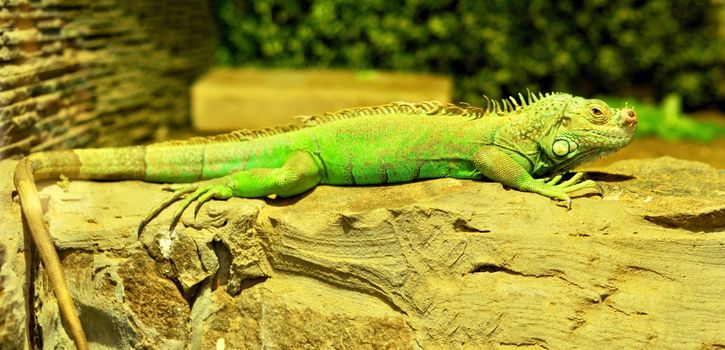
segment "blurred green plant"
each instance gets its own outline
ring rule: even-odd
[[[725,126],[716,123],[701,121],[692,118],[682,112],[682,98],[676,94],[668,94],[658,106],[657,105],[633,99],[626,99],[619,97],[605,97],[601,99],[614,106],[623,106],[627,105],[634,108],[637,113],[638,123],[636,137],[653,136],[668,140],[691,140],[705,143],[725,134]]]
[[[660,99],[669,93],[679,93],[687,107],[725,106],[725,23],[722,1],[708,0],[594,0],[588,1],[422,0],[387,1],[383,0],[212,0],[212,7],[223,33],[217,56],[221,64],[272,67],[339,67],[357,69],[397,70],[449,74],[455,77],[457,94],[456,99],[476,103],[483,94],[498,98],[524,91],[564,91],[587,96],[598,94],[621,94]]]

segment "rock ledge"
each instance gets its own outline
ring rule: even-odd
[[[236,199],[206,203],[195,219],[190,209],[172,232],[168,227],[170,211],[155,219],[138,240],[135,229],[140,218],[166,195],[159,185],[136,182],[72,182],[66,191],[51,183],[40,192],[48,198],[47,220],[58,247],[92,345],[101,348],[207,349],[310,348],[506,348],[533,346],[552,349],[591,348],[601,344],[617,348],[687,348],[712,349],[725,347],[725,241],[725,172],[703,164],[668,158],[624,162],[589,172],[603,187],[604,197],[583,193],[568,211],[545,197],[503,188],[497,183],[443,179],[380,187],[319,187],[299,199],[275,200]],[[18,205],[5,196],[0,203],[5,250],[0,279],[0,301],[22,294],[25,272],[22,228]],[[54,298],[41,271],[34,280],[35,302],[33,310],[44,348],[66,347],[71,342],[60,326]],[[14,162],[2,161],[0,171],[9,175]],[[20,272],[22,278],[8,282],[6,271]],[[2,182],[3,193],[10,193],[13,185]],[[0,325],[0,337],[11,325]],[[24,309],[13,311],[24,320]]]

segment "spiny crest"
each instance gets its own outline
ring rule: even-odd
[[[525,108],[545,98],[557,95],[561,95],[563,93],[551,92],[542,94],[541,92],[537,93],[533,93],[527,89],[527,95],[526,99],[520,92],[518,95],[519,100],[512,96],[502,99],[500,103],[496,100],[491,99],[485,95],[483,96],[486,101],[486,107],[484,110],[484,115],[495,114],[500,115],[517,111]]]
[[[229,133],[205,137],[194,137],[184,140],[176,140],[163,142],[155,144],[164,146],[204,144],[230,142],[243,141],[275,135],[298,130],[305,126],[290,124],[290,125],[274,127],[253,129],[243,129],[234,131]]]
[[[484,95],[487,102],[486,108],[474,107],[464,102],[459,105],[449,103],[443,103],[436,101],[427,101],[418,103],[396,102],[378,106],[349,108],[332,113],[327,113],[316,115],[306,115],[295,117],[300,121],[301,125],[292,124],[284,126],[253,129],[243,129],[224,134],[206,137],[195,137],[185,140],[177,140],[158,143],[155,145],[187,145],[245,141],[284,133],[331,122],[338,120],[375,115],[398,114],[409,114],[425,116],[458,116],[476,119],[491,115],[501,115],[507,113],[514,112],[527,107],[547,97],[562,95],[562,93],[531,93],[528,89],[526,99],[522,94],[518,93],[519,101],[512,97],[500,101],[493,100]]]
[[[464,103],[459,106],[451,103],[443,103],[436,101],[427,101],[419,103],[395,102],[383,105],[368,107],[360,107],[345,109],[332,113],[326,113],[319,115],[307,115],[295,117],[306,127],[332,122],[337,120],[376,115],[401,114],[410,114],[432,116],[457,116],[470,117],[474,119],[482,117],[486,113],[483,109],[469,105]]]

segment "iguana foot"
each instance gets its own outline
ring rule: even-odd
[[[579,172],[574,174],[571,178],[563,182],[559,183],[563,177],[562,175],[557,175],[552,178],[539,179],[533,182],[531,186],[528,186],[524,189],[533,192],[546,196],[550,198],[559,199],[566,202],[567,209],[571,209],[572,201],[568,194],[575,191],[586,188],[598,188],[598,185],[592,180],[587,180],[579,182],[584,175],[584,173]]]
[[[138,231],[139,236],[145,226],[160,212],[184,196],[187,195],[181,205],[175,212],[172,218],[171,225],[176,224],[187,207],[196,200],[197,202],[194,213],[198,213],[201,205],[211,199],[227,199],[233,197],[233,190],[221,179],[225,178],[220,178],[192,184],[176,184],[167,186],[162,189],[166,190],[173,191],[173,195],[166,199],[151,210],[142,220],[139,226]]]
[[[178,222],[178,221],[185,210],[192,202],[197,201],[194,211],[194,215],[196,216],[202,204],[213,198],[223,200],[233,197],[233,190],[226,184],[211,179],[210,181],[202,183],[191,185],[194,192],[186,197],[179,208],[175,212],[172,219],[172,225]],[[186,189],[180,189],[179,191],[189,191]]]

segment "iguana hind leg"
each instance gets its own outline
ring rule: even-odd
[[[167,189],[174,191],[173,195],[158,205],[147,214],[140,224],[138,232],[141,233],[143,227],[159,213],[174,202],[186,196],[181,204],[174,214],[172,224],[177,222],[187,207],[196,200],[197,204],[195,211],[197,213],[202,204],[211,199],[227,199],[232,197],[255,198],[276,195],[282,197],[288,197],[300,194],[319,184],[323,177],[323,172],[313,156],[306,152],[297,152],[288,159],[281,168],[259,168],[233,173],[223,177],[190,184],[181,184],[169,186]]]

